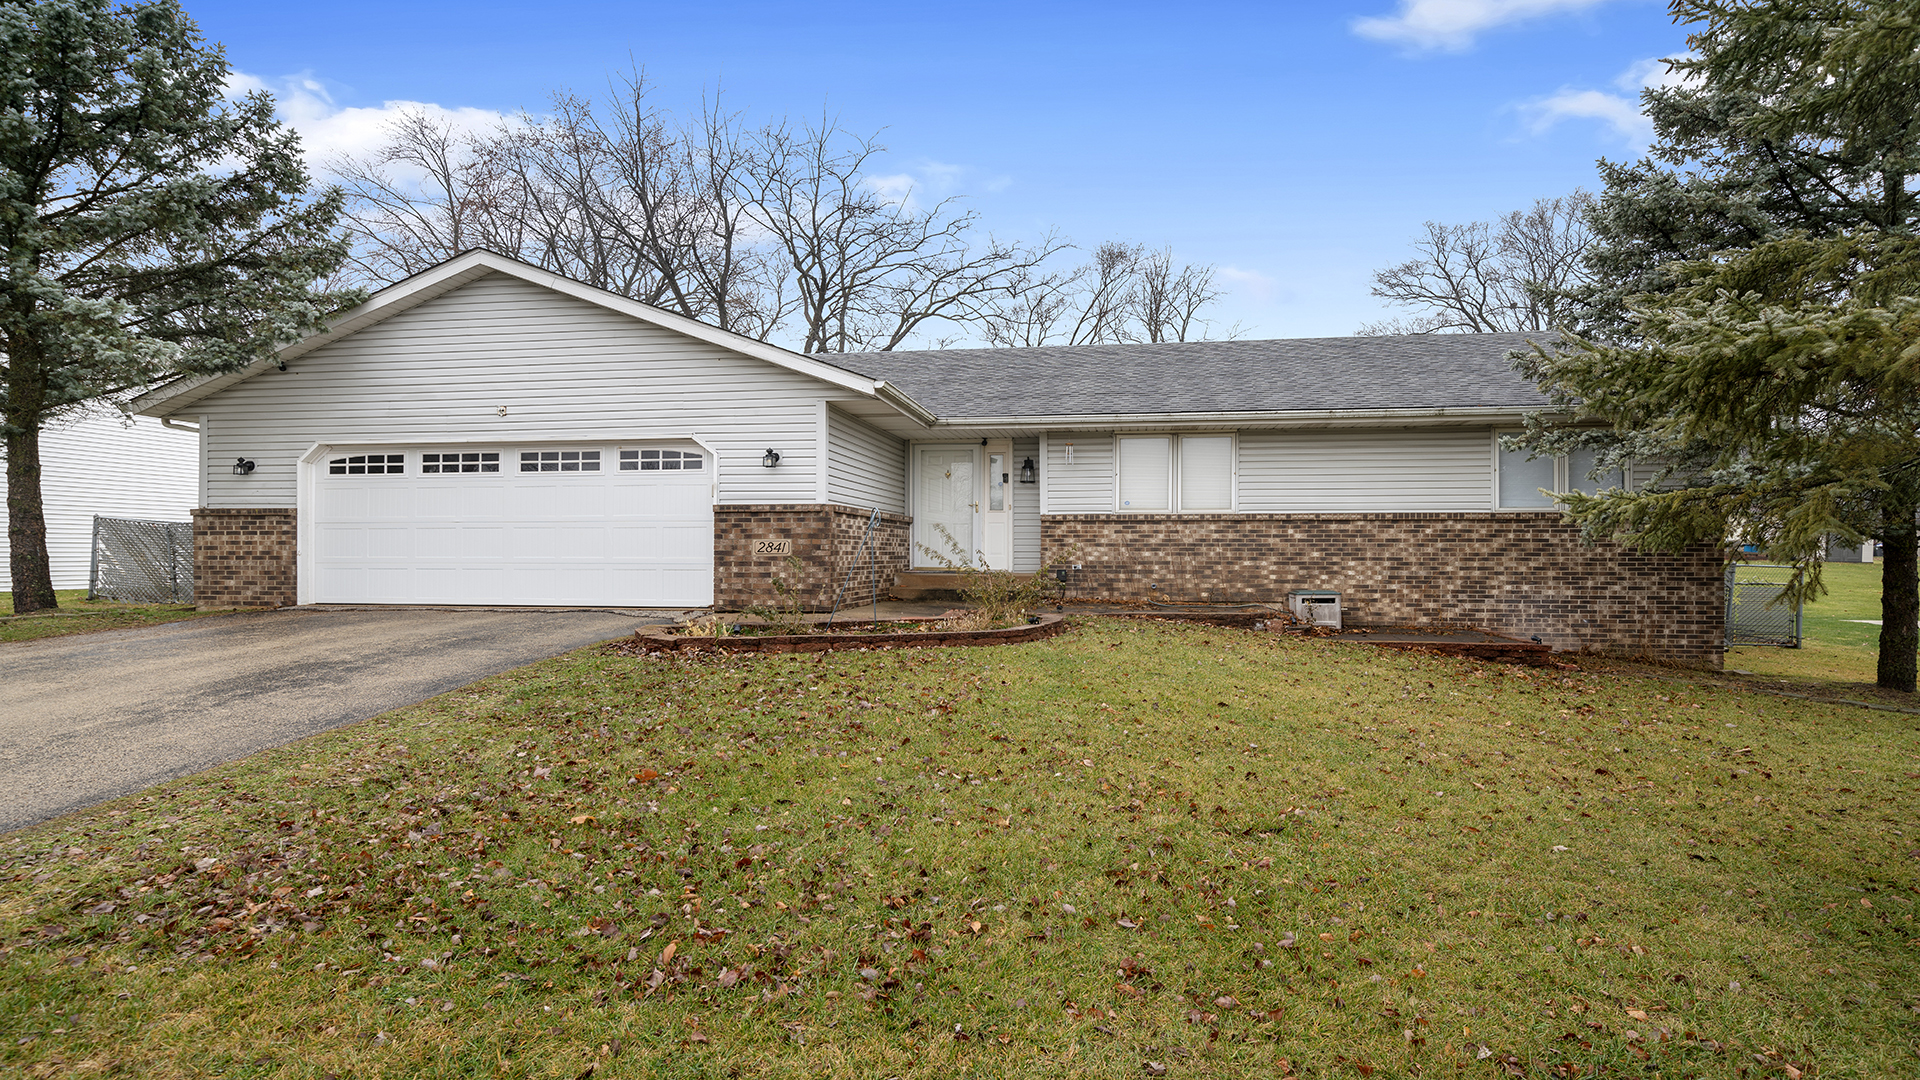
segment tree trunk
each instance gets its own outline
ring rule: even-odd
[[[42,492],[38,425],[21,425],[16,423],[5,437],[7,516],[13,608],[15,615],[58,607],[51,580]]]
[[[1885,552],[1883,565],[1882,626],[1879,647],[1877,681],[1879,687],[1911,693],[1916,690],[1917,642],[1920,636],[1915,623],[1920,616],[1920,528],[1916,527],[1914,508],[1910,506],[1890,513],[1882,534]]]

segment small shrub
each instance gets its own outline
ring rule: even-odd
[[[772,631],[778,634],[802,634],[812,632],[815,628],[805,616],[800,587],[775,573],[771,579],[777,597],[772,605],[746,607],[746,612],[763,620]],[[789,554],[786,558],[787,567],[797,579],[805,569],[804,563],[796,556]]]
[[[948,552],[941,552],[926,544],[919,545],[922,552],[948,570],[961,576],[958,591],[963,601],[972,606],[978,624],[955,629],[987,629],[1020,621],[1033,609],[1047,605],[1055,594],[1054,572],[1077,559],[1077,551],[1059,552],[1032,575],[983,568],[984,553],[976,552],[972,560],[944,525],[934,525],[947,544]]]

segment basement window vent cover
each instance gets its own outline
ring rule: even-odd
[[[520,456],[520,469],[521,473],[542,472],[600,472],[600,450],[581,451],[534,451],[522,452]]]
[[[703,454],[674,450],[620,450],[620,469],[624,471],[698,471],[704,468]]]
[[[427,474],[473,473],[500,473],[500,456],[498,452],[442,452],[438,453],[423,453],[422,458],[421,472]]]
[[[331,475],[365,475],[400,474],[404,472],[404,454],[368,454],[329,459],[327,472]]]

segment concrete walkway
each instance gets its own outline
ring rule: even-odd
[[[638,625],[668,621],[678,612],[538,611],[452,609],[308,609],[206,618],[159,626],[0,645],[0,832],[9,831],[416,702],[495,673],[632,632]]]

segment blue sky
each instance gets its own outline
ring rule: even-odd
[[[1344,335],[1388,312],[1368,294],[1370,271],[1406,258],[1422,222],[1480,220],[1593,182],[1595,159],[1638,156],[1647,137],[1636,88],[1664,70],[1648,61],[1682,52],[1685,33],[1654,0],[1345,0],[1316,3],[975,3],[971,4],[551,2],[540,4],[362,2],[296,5],[184,0],[209,39],[222,42],[235,69],[281,96],[284,113],[317,148],[365,149],[377,142],[380,123],[405,103],[427,103],[477,122],[521,108],[538,111],[554,87],[594,93],[631,62],[644,68],[662,105],[687,106],[721,85],[731,106],[756,117],[817,117],[824,108],[855,132],[885,129],[883,173],[912,177],[925,193],[964,196],[995,232],[1034,238],[1054,226],[1086,248],[1110,238],[1170,247],[1179,261],[1215,264],[1229,293],[1215,312],[1216,332],[1237,321],[1249,337]]]

